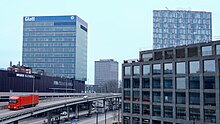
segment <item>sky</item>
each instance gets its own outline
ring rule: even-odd
[[[88,53],[87,84],[94,84],[94,61],[101,59],[113,59],[119,62],[119,79],[121,79],[121,65],[123,60],[132,59],[137,59],[140,50],[152,49],[153,45],[153,10],[166,10],[167,7],[170,10],[180,10],[203,11],[212,12],[212,16],[213,40],[220,36],[219,32],[220,32],[219,24],[220,20],[220,11],[218,3],[218,0],[0,0],[0,7],[1,16],[0,21],[0,68],[8,68],[10,60],[15,64],[22,60],[22,44],[23,16],[40,16],[73,15],[77,15],[88,23]]]

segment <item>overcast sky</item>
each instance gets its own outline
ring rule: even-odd
[[[213,37],[220,36],[220,30],[219,26],[220,20],[220,10],[217,0],[1,0],[0,7],[1,16],[0,21],[0,43],[1,41],[0,50],[0,68],[5,68],[9,66],[9,62],[12,60],[14,64],[22,60],[22,18],[24,16],[70,15],[77,15],[88,23],[88,83],[93,84],[94,80],[94,61],[101,59],[113,59],[119,62],[119,76],[121,80],[121,65],[124,60],[138,58],[139,50],[152,49],[153,31],[153,10],[163,10],[167,8],[171,10],[181,9],[181,10],[204,11],[212,12]]]

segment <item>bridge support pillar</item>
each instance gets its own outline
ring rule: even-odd
[[[48,119],[47,124],[52,124],[51,120],[52,116],[52,113],[51,112],[47,112],[47,121]]]
[[[77,103],[75,106],[75,116],[78,120],[79,116],[79,107],[78,109],[79,105]]]
[[[67,116],[68,120],[72,120],[70,118],[70,106],[68,106],[67,109]]]
[[[88,114],[91,114],[92,108],[92,102],[88,102]]]
[[[14,121],[13,124],[18,124],[18,121]]]

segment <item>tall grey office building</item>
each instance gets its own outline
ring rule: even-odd
[[[95,85],[102,85],[106,82],[111,81],[115,80],[113,81],[118,81],[118,62],[113,60],[114,59],[102,59],[99,61],[95,61]]]
[[[33,71],[43,70],[47,73],[51,74],[55,76],[64,76],[66,77],[84,81],[87,79],[87,23],[76,15],[71,15],[69,16],[28,16],[23,18],[23,47],[22,60],[24,65],[28,66],[33,68]]]
[[[154,49],[170,47],[182,45],[186,45],[191,44],[204,42],[211,41],[212,39],[212,16],[211,12],[197,11],[176,10],[154,10],[153,13],[153,47]]]

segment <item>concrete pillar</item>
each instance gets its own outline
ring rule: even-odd
[[[69,121],[70,119],[70,106],[68,106],[67,109],[67,117]]]
[[[52,116],[52,113],[51,112],[47,112],[47,121],[48,119],[47,124],[52,124],[51,120]]]
[[[18,121],[14,121],[13,124],[18,124]]]
[[[92,108],[92,102],[88,102],[88,114],[91,114]]]
[[[76,104],[75,107],[75,116],[78,120],[79,116],[79,112],[78,107],[80,105]]]

